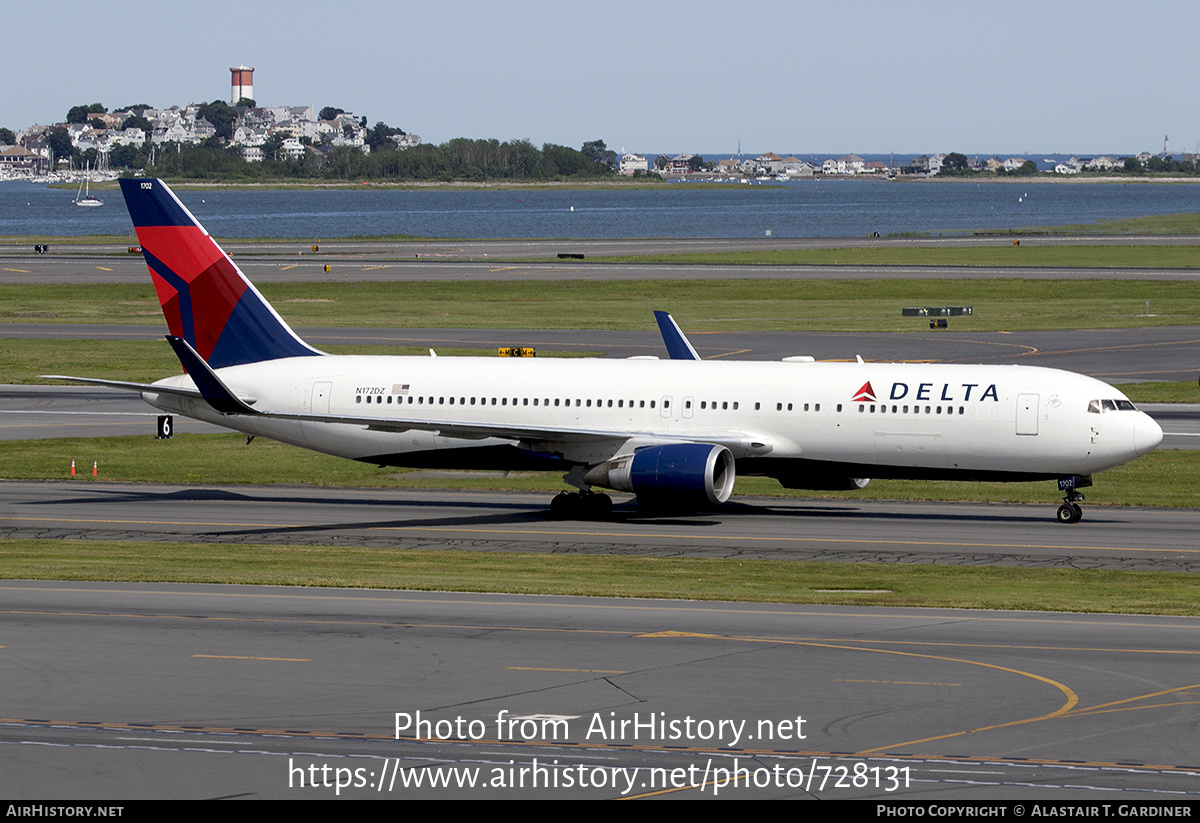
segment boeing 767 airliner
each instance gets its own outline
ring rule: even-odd
[[[737,474],[771,476],[790,489],[860,489],[872,478],[1024,481],[1057,479],[1065,498],[1056,515],[1064,524],[1080,521],[1079,487],[1091,484],[1090,476],[1152,451],[1163,439],[1160,427],[1116,389],[1091,377],[1041,367],[811,362],[808,358],[777,362],[701,361],[674,322],[659,316],[670,360],[337,356],[325,354],[300,340],[169,188],[159,180],[123,179],[121,185],[184,374],[147,384],[65,376],[61,379],[131,390],[159,409],[318,451],[383,466],[557,470],[576,493],[560,492],[550,507],[560,517],[604,517],[611,511],[612,499],[592,487],[634,493],[640,506],[658,510],[717,506],[729,500]]]

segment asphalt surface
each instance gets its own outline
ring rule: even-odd
[[[1200,510],[1085,506],[1083,522],[1068,527],[1055,522],[1057,494],[1049,483],[1043,505],[896,502],[869,500],[739,498],[715,512],[688,516],[657,517],[640,514],[628,496],[617,495],[613,518],[602,522],[553,520],[548,513],[549,493],[244,486],[215,487],[109,483],[85,476],[53,482],[0,481],[0,538],[131,540],[407,548],[745,559],[800,560],[1142,570],[1200,571],[1200,549],[1194,538],[1200,527]]]
[[[6,581],[0,583],[0,687],[4,696],[0,756],[6,786],[37,800],[160,798],[776,798],[943,802],[1007,799],[1130,807],[1195,803],[1200,791],[1196,619],[649,601],[322,589]]]
[[[884,362],[1008,363],[1060,368],[1093,376],[1111,383],[1196,380],[1200,370],[1200,326],[1174,326],[1122,329],[958,333],[934,332],[913,333],[773,332],[741,331],[691,332],[684,330],[703,359],[775,360],[794,355],[808,355],[820,360],[854,361],[855,357]],[[326,328],[298,327],[295,331],[315,346],[338,344],[495,349],[500,346],[532,346],[544,351],[591,353],[606,357],[667,356],[658,331]],[[164,325],[98,325],[27,323],[0,323],[0,335],[11,338],[120,340],[162,340],[166,332]]]
[[[360,783],[342,791],[350,796],[487,797],[792,797],[952,800],[1010,798],[1127,803],[1194,801],[1198,791],[1196,619],[687,603],[479,595],[7,581],[0,583],[0,759],[7,784],[37,798],[332,797],[338,777]],[[1056,525],[1053,498],[1039,506],[743,499],[714,516],[647,519],[625,504],[603,525],[549,521],[545,495],[286,488],[190,488],[102,483],[86,477],[70,483],[0,482],[0,536],[420,547],[470,550],[1196,571],[1197,510],[1086,507],[1082,524]],[[1195,379],[1197,328],[1172,329],[952,337],[860,335],[694,335],[702,356],[775,359],[781,356],[1025,363],[1069,368],[1113,381]],[[325,243],[316,259],[293,246],[233,250],[252,279],[382,279],[763,276],[761,271],[594,265],[567,261],[501,267],[481,255],[518,255],[510,243],[341,248]],[[0,388],[0,433],[153,432],[154,411],[128,395],[75,387]],[[300,330],[313,343],[373,342],[430,346],[527,344],[624,355],[662,353],[657,334],[624,333]],[[87,251],[71,257],[0,251],[0,282],[143,282],[141,257]],[[481,723],[482,734],[430,740],[395,740],[395,713]],[[963,277],[965,270],[796,268],[777,277]],[[1196,409],[1155,410],[1172,444],[1198,433]],[[694,721],[675,739],[633,739],[628,720]],[[566,723],[529,737],[494,726],[500,714]],[[596,254],[612,244],[533,243],[519,255],[543,259],[559,250]],[[405,780],[464,779],[474,768],[489,788],[399,788]],[[970,274],[1095,278],[1096,271],[971,270]],[[627,250],[698,250],[700,241],[619,241]],[[162,335],[161,327],[74,330],[103,339]],[[759,787],[720,786],[720,770],[750,769]],[[1113,272],[1114,276],[1195,280],[1200,271]],[[63,328],[4,325],[6,335],[59,336]],[[746,720],[753,737],[734,740],[723,720]]]
[[[960,238],[810,239],[728,239],[504,240],[407,242],[361,241],[316,242],[320,251],[312,252],[312,244],[293,241],[224,244],[247,276],[256,283],[327,280],[360,282],[486,280],[790,279],[799,278],[860,279],[930,279],[1010,277],[1071,280],[1105,278],[1193,281],[1200,278],[1200,269],[1162,269],[963,266],[773,266],[605,263],[604,256],[810,248],[1012,246],[1012,238]],[[0,283],[110,283],[143,282],[147,273],[140,254],[129,254],[127,245],[52,246],[50,254],[34,254],[31,246],[0,245]],[[1145,236],[1065,237],[1020,238],[1021,245],[1196,245],[1196,237]]]

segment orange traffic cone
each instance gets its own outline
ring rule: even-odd
[[[98,462],[94,461],[93,465],[92,476],[94,477],[98,475]]]
[[[71,462],[70,472],[70,476],[76,476],[76,473],[75,462],[73,459]]]

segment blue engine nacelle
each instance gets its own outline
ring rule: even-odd
[[[735,463],[731,451],[724,446],[709,444],[681,443],[641,448],[631,455],[619,456],[588,470],[583,477],[586,483],[636,494],[640,500],[701,506],[714,506],[726,502],[731,496],[735,480]]]

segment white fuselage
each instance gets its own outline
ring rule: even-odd
[[[160,409],[347,458],[393,465],[497,466],[497,445],[569,467],[594,465],[647,444],[679,441],[724,444],[739,462],[739,472],[784,477],[807,465],[852,477],[986,477],[1013,479],[1088,474],[1117,466],[1153,449],[1161,439],[1161,428],[1108,384],[1085,376],[1039,367],[796,362],[345,356],[294,357],[221,369],[218,375],[234,393],[251,399],[254,410],[397,421],[394,426],[221,415],[202,401],[145,392],[142,397]],[[438,433],[457,424],[484,424],[514,431],[512,435],[449,437]],[[1122,400],[1124,410],[1088,412],[1095,400]],[[187,376],[159,382],[176,386],[192,386]]]

